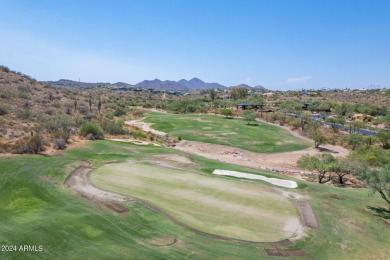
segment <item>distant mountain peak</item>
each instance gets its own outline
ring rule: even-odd
[[[189,81],[191,82],[195,82],[206,83],[200,79],[196,77],[193,78]]]
[[[222,88],[226,88],[226,87],[220,84],[216,83],[207,83],[196,77],[195,77],[190,80],[182,79],[178,81],[178,83],[183,85],[190,89],[209,89]]]
[[[265,86],[260,85],[257,85],[253,88],[261,90],[269,90],[264,87]]]

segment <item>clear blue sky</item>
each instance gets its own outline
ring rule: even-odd
[[[254,86],[259,84],[272,89],[328,88],[362,88],[372,84],[390,87],[390,0],[377,1],[341,0],[263,0],[187,1],[183,0],[73,1],[59,0],[39,1],[0,0],[0,63],[13,69],[27,74],[39,80],[57,80],[61,78],[94,82],[115,82],[120,81],[135,83],[147,79],[177,80],[198,77],[207,82],[217,82],[228,86],[244,83]]]

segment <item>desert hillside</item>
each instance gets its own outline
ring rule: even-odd
[[[35,153],[43,151],[49,148],[64,149],[68,143],[72,143],[72,137],[78,132],[78,128],[86,122],[97,118],[103,106],[100,95],[92,91],[86,92],[75,90],[56,88],[48,84],[41,83],[32,78],[21,73],[12,71],[3,65],[0,69],[0,152],[5,153]]]

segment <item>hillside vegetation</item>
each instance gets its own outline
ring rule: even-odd
[[[139,111],[129,111],[124,99],[116,96],[115,92],[103,89],[86,90],[57,88],[45,83],[41,83],[24,74],[12,71],[8,67],[0,66],[0,153],[38,153],[50,149],[64,149],[69,144],[77,141],[81,138],[96,139],[102,138],[106,135],[128,135],[133,132],[129,129],[125,129],[123,116],[138,116]]]

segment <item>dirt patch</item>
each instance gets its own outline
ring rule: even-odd
[[[147,145],[151,144],[155,146],[161,146],[161,145],[154,143],[132,139],[124,139],[113,138],[109,139],[105,139],[108,140],[122,142],[132,143],[138,145]]]
[[[0,157],[8,157],[23,156],[28,156],[32,154],[21,154],[7,153],[0,153]]]
[[[266,252],[268,256],[280,256],[284,257],[295,256],[306,256],[306,253],[302,250],[299,249],[295,250],[276,249],[266,249]]]
[[[193,141],[188,141],[184,140],[176,144],[175,149],[194,154],[211,159],[233,164],[270,171],[287,175],[303,179],[307,173],[298,168],[296,164],[300,157],[307,154],[313,155],[321,153],[318,149],[312,148],[308,148],[304,150],[298,151],[287,152],[267,154],[261,154],[237,148],[222,145],[205,143]],[[334,156],[342,156],[347,154],[347,150],[341,151],[343,148],[339,147],[340,152]]]
[[[129,210],[129,209],[117,203],[110,202],[107,202],[103,203],[103,205],[111,210],[116,211],[114,212],[121,213],[128,212]]]
[[[301,218],[301,222],[303,226],[310,227],[310,228],[318,230],[319,228],[317,221],[310,205],[307,201],[293,201],[293,203],[297,208],[299,212]]]
[[[150,132],[158,136],[166,136],[166,133],[161,131],[156,130],[152,128],[151,127],[152,124],[150,123],[142,122],[143,118],[142,119],[127,121],[124,123],[127,125],[138,128],[146,132]]]
[[[89,175],[93,169],[85,166],[80,166],[70,174],[64,182],[64,186],[70,189],[80,196],[105,207],[118,213],[123,213],[128,211],[127,208],[119,204],[120,203],[125,202],[131,200],[131,199],[119,194],[99,189],[92,185],[89,180]]]
[[[294,244],[290,241],[292,240],[286,239],[278,242],[269,243],[271,244],[269,245],[275,248],[280,248]]]

